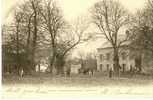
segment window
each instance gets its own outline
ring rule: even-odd
[[[109,71],[109,64],[105,65],[107,66],[107,71]]]
[[[126,64],[122,64],[122,68],[123,74],[125,71]]]
[[[113,69],[115,69],[115,64],[113,64]]]
[[[100,54],[100,61],[103,61],[103,54]]]
[[[110,53],[107,53],[106,56],[106,60],[110,60]]]
[[[100,64],[100,71],[102,71],[103,64]]]

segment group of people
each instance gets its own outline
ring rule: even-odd
[[[80,68],[79,71],[79,73],[83,73],[85,76],[85,74],[89,74],[93,75],[94,73],[94,69],[88,68]]]

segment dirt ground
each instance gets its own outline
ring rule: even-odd
[[[40,74],[42,75],[28,76],[24,76],[22,79],[16,76],[5,76],[2,81],[2,92],[2,96],[4,99],[7,98],[38,98],[42,97],[42,98],[46,97],[57,96],[67,96],[71,95],[78,96],[85,96],[83,95],[89,96],[87,95],[92,96],[92,95],[97,96],[145,96],[152,96],[153,98],[153,77],[151,76],[147,76],[137,75],[130,77],[120,77],[118,78],[114,77],[110,79],[107,75],[108,74],[104,75],[96,74],[94,76],[88,75],[71,75],[70,77],[60,76],[53,76],[49,74]]]

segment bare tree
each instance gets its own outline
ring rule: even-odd
[[[36,51],[38,44],[39,37],[40,31],[39,27],[40,27],[41,22],[40,17],[39,10],[41,7],[40,3],[41,4],[40,0],[31,0],[24,2],[20,5],[18,5],[16,11],[17,11],[17,15],[18,14],[22,13],[20,25],[19,29],[21,34],[22,32],[24,39],[25,48],[27,60],[25,66],[28,66],[28,70],[27,71],[33,70],[34,72],[35,68],[35,61]]]
[[[3,44],[2,44],[4,48],[2,48],[6,50],[7,51],[4,51],[4,55],[5,55],[3,59],[7,58],[7,56],[9,60],[6,60],[5,65],[9,65],[9,67],[15,67],[9,72],[15,71],[19,74],[20,73],[18,73],[21,68],[23,69],[22,63],[24,59],[23,58],[24,53],[25,55],[24,48],[24,41],[22,40],[26,39],[23,37],[26,35],[22,34],[22,29],[23,25],[22,25],[24,14],[23,12],[17,9],[16,9],[14,13],[14,18],[13,22],[9,25],[5,26],[6,28],[5,30],[3,26],[3,30],[4,29],[2,34],[6,36],[8,38],[5,38],[6,40],[3,39]],[[10,59],[11,63],[9,61]],[[7,50],[5,49],[9,49]]]
[[[89,26],[89,25],[88,21],[87,21],[82,18],[78,18],[76,22],[72,23],[74,24],[69,26],[69,24],[67,29],[66,27],[66,31],[62,31],[64,32],[60,34],[58,41],[58,48],[57,53],[61,55],[57,55],[61,57],[60,58],[61,62],[64,62],[60,64],[62,64],[63,65],[59,65],[61,69],[64,66],[65,62],[66,59],[73,49],[78,46],[78,45],[88,41],[90,38],[91,40],[91,36],[87,31],[87,30]],[[82,24],[83,23],[85,24]]]
[[[145,55],[143,56],[144,62],[145,60],[148,64],[150,58],[152,58],[153,52],[153,38],[152,40],[153,32],[153,5],[152,7],[153,3],[151,0],[149,0],[146,2],[146,6],[142,9],[138,10],[134,17],[134,23],[131,28],[132,29],[129,29],[130,34],[134,34],[133,35],[131,39],[131,43],[130,47],[131,47],[134,52],[135,50],[134,54],[136,62],[136,67],[137,67],[139,72],[143,71],[142,70],[142,66],[143,67],[141,63],[142,61],[141,62],[142,58],[142,55]],[[145,56],[146,54],[147,56],[147,57]]]
[[[153,1],[152,0],[148,0],[147,4],[147,8],[153,9]]]
[[[88,34],[87,30],[89,27],[89,23],[85,20],[82,18],[78,18],[76,22],[72,23],[74,24],[70,26],[70,30],[68,30],[65,34],[64,39],[63,37],[62,39],[63,35],[62,36],[60,39],[61,43],[63,43],[63,46],[64,44],[66,48],[63,53],[63,57],[65,55],[74,48],[78,45],[87,41],[90,39],[91,39],[91,35],[89,34]],[[82,24],[83,23],[85,24]]]
[[[30,3],[33,14],[33,16],[31,15],[30,17],[32,16],[33,18],[32,24],[33,26],[33,32],[32,47],[32,55],[31,53],[32,57],[31,56],[32,63],[32,68],[34,71],[35,65],[35,55],[37,43],[38,37],[38,24],[40,20],[38,19],[39,15],[40,3],[42,2],[39,0],[30,0]],[[30,20],[30,19],[29,17],[29,22]]]
[[[145,19],[149,26],[153,27],[153,1],[152,0],[148,0],[148,2],[146,2],[146,7],[144,9],[144,16],[142,16],[146,18]]]
[[[23,20],[24,19],[22,19],[24,15],[23,12],[18,11],[20,12],[15,11],[15,17],[14,15],[15,24],[14,22],[15,30],[15,41],[16,45],[15,43],[16,47],[16,62],[17,60],[16,65],[18,73],[19,71],[23,66],[21,66],[20,62],[21,64],[20,59],[20,49],[21,51],[20,46],[21,42],[20,38],[21,30],[22,25],[21,24]]]
[[[24,39],[26,50],[25,48],[27,60],[25,66],[28,67],[23,70],[27,73],[28,73],[32,70],[34,70],[34,60],[31,59],[34,59],[32,51],[33,48],[32,43],[32,37],[35,35],[32,35],[34,31],[33,30],[33,24],[32,26],[33,22],[33,19],[34,13],[32,9],[32,5],[31,2],[33,1],[25,1],[27,2],[23,2],[23,4],[17,6],[18,9],[16,10],[22,12],[24,16],[22,16],[22,24],[21,22],[22,27],[20,27],[22,34],[26,35],[25,36],[25,41]]]
[[[91,12],[93,20],[93,23],[98,27],[101,32],[101,36],[102,34],[108,42],[112,45],[114,53],[114,62],[115,66],[114,68],[116,75],[119,75],[119,48],[124,42],[128,40],[129,37],[127,36],[121,39],[119,32],[121,28],[122,28],[129,23],[129,15],[122,5],[117,1],[109,0],[103,0],[101,1],[96,3],[93,8]]]
[[[52,53],[51,57],[52,55],[50,62],[50,67],[51,67],[50,69],[52,69],[52,68],[54,64],[55,59],[56,55],[56,51],[57,47],[56,48],[57,43],[57,39],[59,31],[61,30],[65,23],[65,22],[63,18],[62,14],[60,10],[57,6],[55,2],[52,0],[49,0],[45,1],[45,6],[42,8],[41,13],[42,16],[44,20],[44,29],[47,30],[47,31],[50,35],[51,45],[52,49]]]

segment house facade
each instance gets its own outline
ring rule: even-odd
[[[113,52],[113,48],[111,47],[106,47],[104,48],[98,48],[97,51],[97,70],[100,71],[109,71],[109,69],[113,69],[114,71],[114,64],[113,57],[114,59],[113,54],[114,56]],[[122,72],[128,71],[132,68],[135,67],[135,57],[131,55],[133,55],[130,49],[127,48],[127,46],[123,46],[119,48],[119,62],[121,69],[120,71],[124,71]]]

